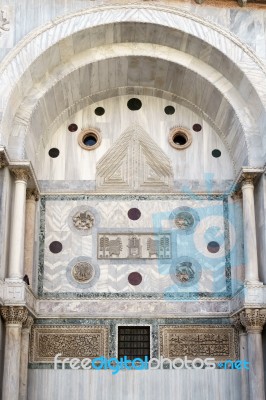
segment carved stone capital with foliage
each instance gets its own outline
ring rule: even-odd
[[[22,326],[22,325],[27,319],[28,315],[28,311],[25,307],[19,306],[4,306],[2,307],[1,308],[1,314],[7,325],[10,324],[18,324]]]
[[[26,190],[26,198],[27,200],[31,200],[38,201],[39,199],[39,192],[35,189],[30,189],[30,188]]]
[[[12,168],[11,170],[14,176],[16,181],[23,181],[27,183],[31,176],[28,170],[24,168]]]
[[[264,325],[266,321],[266,310],[256,309],[246,309],[246,310],[240,313],[240,319],[243,326],[245,326],[248,333],[261,333]]]
[[[23,330],[27,330],[30,331],[32,326],[34,322],[34,320],[32,316],[28,316],[25,322],[23,322],[22,326]]]
[[[8,163],[7,159],[4,153],[0,153],[0,169],[5,167],[9,164]]]

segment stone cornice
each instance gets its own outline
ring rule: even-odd
[[[233,298],[223,299],[208,299],[193,301],[170,301],[154,299],[89,299],[57,298],[51,299],[37,298],[30,288],[23,282],[15,283],[6,281],[0,283],[0,298],[2,295],[2,304],[5,306],[15,306],[26,307],[34,318],[57,318],[61,317],[68,318],[74,318],[78,316],[81,318],[91,318],[128,317],[137,318],[141,317],[154,318],[202,318],[202,316],[209,318],[221,318],[223,317],[232,318],[232,324],[239,327],[238,314],[242,311],[246,309],[252,310],[256,309],[266,310],[266,286],[254,287],[243,287]]]

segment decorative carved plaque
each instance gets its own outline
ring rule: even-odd
[[[86,283],[90,281],[94,276],[94,268],[87,262],[81,262],[83,261],[79,262],[72,268],[72,272],[73,278],[77,281],[81,283]]]
[[[171,234],[138,233],[130,234],[120,233],[115,234],[98,234],[98,259],[167,259],[171,258]]]
[[[215,325],[215,326],[208,325],[208,326],[187,325],[185,326],[160,326],[160,355],[171,359],[188,357],[195,358],[199,357],[204,359],[208,357],[215,358],[216,361],[224,361],[229,359],[233,360],[238,357],[238,348],[237,337],[234,328],[230,326],[228,327]]]
[[[68,357],[72,358],[77,357],[81,359],[84,358],[93,358],[101,356],[108,356],[108,327],[92,326],[78,326],[72,325],[50,326],[41,326],[35,325],[32,330],[30,356],[31,362],[53,362],[55,354],[62,353],[60,359]]]
[[[81,212],[83,211],[78,211],[72,218],[73,224],[76,229],[85,231],[88,230],[93,227],[94,222],[94,218],[91,213],[90,213],[87,211]]]

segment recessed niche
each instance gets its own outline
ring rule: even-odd
[[[219,158],[221,155],[221,151],[217,149],[214,149],[212,152],[212,156],[215,158]]]
[[[142,106],[142,102],[137,98],[132,98],[127,102],[127,106],[131,111],[135,111],[139,110]]]
[[[49,248],[52,253],[56,254],[60,252],[61,252],[63,247],[61,242],[57,241],[54,241],[50,243]]]
[[[140,210],[137,208],[131,208],[128,212],[128,218],[132,220],[138,220],[140,218],[141,214]]]
[[[98,116],[100,116],[104,115],[105,111],[106,110],[102,107],[97,107],[94,112],[96,112],[94,113]]]
[[[192,142],[192,137],[189,131],[183,128],[176,128],[172,130],[171,131],[168,139],[171,146],[175,148],[175,149],[182,150],[188,147]]]
[[[55,148],[51,148],[48,153],[51,158],[55,158],[59,156],[60,152],[59,149]]]
[[[164,110],[165,114],[170,115],[174,114],[175,112],[175,108],[172,106],[166,106]]]
[[[78,130],[78,126],[74,123],[73,123],[68,126],[68,130],[71,132],[74,132]]]
[[[101,142],[101,136],[99,132],[97,130],[93,129],[89,129],[85,131],[83,131],[81,132],[78,137],[78,142],[81,147],[86,150],[93,150],[99,146]]]
[[[128,281],[131,285],[135,286],[139,285],[142,281],[142,275],[140,273],[136,272],[131,272],[133,273],[130,273],[128,277]]]
[[[216,253],[220,250],[220,246],[219,243],[216,242],[216,241],[212,241],[208,243],[207,248],[210,253]]]
[[[202,130],[202,126],[199,124],[197,123],[193,125],[193,130],[196,132],[200,132]]]

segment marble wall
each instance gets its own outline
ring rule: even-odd
[[[204,370],[200,371],[180,370],[144,371],[125,371],[121,372],[116,375],[112,375],[110,371],[106,371],[42,370],[29,370],[29,400],[55,400],[53,399],[61,400],[73,398],[76,400],[83,400],[87,398],[106,400],[108,399],[127,400],[137,400],[141,399],[146,400],[157,398],[164,400],[174,398],[190,400],[200,399],[210,400],[217,399],[217,393],[220,398],[231,400],[241,400],[241,371]]]
[[[103,100],[83,109],[67,120],[55,133],[49,131],[46,137],[40,144],[36,156],[38,160],[36,171],[41,188],[46,191],[55,190],[55,184],[58,189],[55,191],[76,191],[78,187],[80,191],[95,189],[96,171],[96,165],[109,149],[119,147],[119,139],[128,128],[138,124],[160,148],[168,158],[172,167],[174,184],[172,191],[185,192],[195,191],[200,192],[228,192],[236,173],[234,163],[226,143],[205,120],[190,110],[173,102],[149,96],[127,95]],[[182,127],[191,132],[192,144],[184,150],[176,150],[169,143],[168,138],[170,131],[175,127]],[[90,151],[83,149],[78,143],[78,137],[81,131],[91,128],[98,129],[102,138],[100,146]],[[127,103],[131,97],[136,97],[142,101],[142,108],[137,111],[128,110]],[[56,148],[61,152],[57,158],[51,158],[48,153],[51,148]],[[104,115],[98,117],[94,112],[97,107],[103,107],[105,111]],[[172,115],[165,114],[164,109],[170,105],[176,110]],[[68,126],[74,123],[78,126],[77,132],[69,132]],[[220,150],[222,155],[218,158],[212,157],[212,151],[216,149]],[[203,128],[198,132],[193,130],[194,124],[200,124]],[[126,174],[133,174],[131,169],[125,173]],[[77,181],[81,181],[77,187]],[[59,185],[63,182],[63,187]]]

